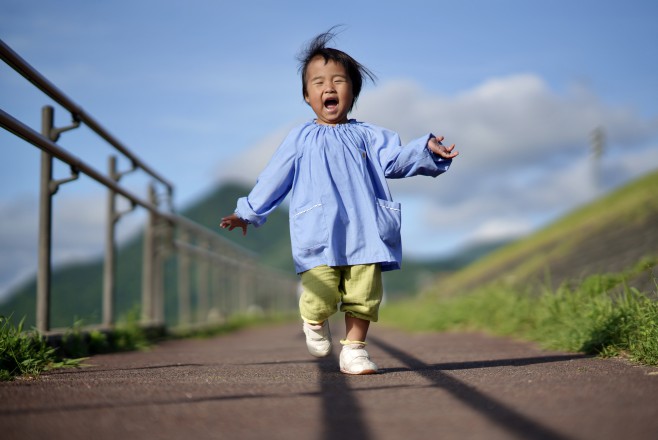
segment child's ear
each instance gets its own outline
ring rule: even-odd
[[[307,93],[304,97],[304,98],[308,105],[309,103],[310,105],[310,100],[308,95]]]

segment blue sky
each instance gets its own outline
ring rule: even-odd
[[[352,116],[398,131],[405,142],[431,131],[458,145],[461,155],[448,173],[436,179],[414,178],[390,184],[395,198],[403,204],[403,244],[407,257],[442,256],[472,242],[525,234],[617,186],[658,167],[658,57],[654,56],[658,33],[658,3],[651,1],[410,1],[390,3],[373,1],[289,2],[188,0],[184,2],[140,1],[0,1],[0,38],[40,71],[140,157],[176,185],[176,207],[183,208],[223,181],[234,178],[251,184],[289,128],[314,116],[302,99],[295,56],[310,38],[334,25],[345,25],[333,45],[346,51],[377,74],[377,85],[367,84]],[[0,180],[0,297],[14,284],[35,273],[36,251],[39,152],[0,129]],[[100,254],[103,236],[105,191],[85,177],[61,188],[55,199],[55,259],[57,264]],[[40,108],[51,101],[0,62],[0,108],[39,130]],[[103,171],[111,150],[83,129],[64,134],[59,143]],[[606,150],[599,164],[603,181],[595,186],[589,147],[590,132],[599,126],[606,132]],[[119,232],[125,238],[137,229],[142,214],[132,213],[120,221]],[[138,194],[145,194],[146,178],[135,174],[122,181]],[[57,124],[67,125],[71,117],[57,107]],[[67,169],[57,164],[56,176],[65,177]]]

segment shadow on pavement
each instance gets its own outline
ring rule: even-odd
[[[435,364],[425,364],[419,365],[414,368],[409,367],[405,368],[390,368],[382,369],[383,373],[397,372],[414,370],[415,371],[425,370],[438,371],[452,371],[473,369],[486,368],[517,366],[523,366],[555,362],[561,362],[578,359],[585,359],[592,358],[593,356],[581,354],[574,354],[570,355],[561,355],[537,357],[508,359],[480,361],[459,362]]]
[[[337,354],[333,353],[330,357],[318,360],[318,365],[321,373],[320,382],[320,396],[322,401],[323,424],[324,430],[322,438],[326,440],[332,440],[344,438],[357,438],[361,440],[367,440],[373,438],[364,419],[363,412],[348,382],[348,377],[339,371]]]
[[[377,338],[371,337],[371,341],[387,352],[407,365],[409,369],[433,382],[434,386],[443,389],[505,430],[515,437],[552,440],[565,440],[569,438],[523,415],[461,381],[441,371],[513,365],[527,365],[546,362],[556,362],[585,357],[580,355],[553,356],[517,359],[430,365]],[[390,372],[394,370],[384,370]]]

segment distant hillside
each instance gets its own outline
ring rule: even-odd
[[[182,210],[182,215],[212,230],[216,230],[228,239],[258,254],[262,263],[267,265],[294,273],[294,268],[289,237],[288,216],[287,210],[281,207],[274,211],[268,218],[266,224],[259,228],[250,227],[247,235],[243,236],[241,232],[236,230],[231,232],[219,229],[219,224],[222,217],[230,214],[235,210],[237,199],[248,194],[250,188],[236,184],[226,184],[218,187],[195,202],[191,203],[189,207]]]
[[[438,294],[456,294],[488,282],[502,282],[520,285],[539,285],[549,278],[554,287],[566,281],[580,279],[590,274],[623,272],[645,258],[654,269],[645,271],[632,280],[630,285],[648,293],[656,292],[656,263],[658,259],[658,172],[653,172],[574,212],[532,235],[495,251],[464,269],[440,280],[428,291]]]
[[[51,326],[56,327],[68,327],[76,320],[80,319],[87,323],[99,323],[102,315],[102,256],[87,262],[71,264],[55,269],[52,275]],[[117,316],[121,316],[140,303],[141,299],[143,237],[141,233],[119,247],[117,260],[116,301],[115,307]],[[277,232],[276,225],[287,224],[287,213],[280,210],[271,215],[267,223],[275,228],[253,230],[245,237],[235,231],[230,234],[226,232],[225,236],[236,241],[245,248],[250,249],[261,255],[264,263],[282,269],[292,271],[292,260],[290,256],[290,245],[281,232]],[[228,185],[217,189],[197,202],[182,210],[180,214],[211,229],[220,231],[218,225],[221,217],[233,211],[237,197],[245,193],[245,189],[235,185]],[[35,324],[36,279],[32,279],[11,293],[8,300],[0,305],[0,314],[26,318],[26,328]],[[171,320],[175,319],[176,302],[175,293],[170,286],[176,286],[177,272],[172,266],[172,270],[166,270],[165,293],[167,319]],[[278,248],[287,246],[287,253]]]
[[[249,188],[233,184],[227,184],[215,189],[180,211],[182,215],[210,229],[219,231],[223,236],[256,253],[262,263],[294,274],[294,268],[291,255],[287,209],[280,208],[270,215],[266,224],[260,228],[251,228],[245,237],[238,231],[229,232],[218,228],[221,217],[234,211],[237,198],[248,193]],[[102,315],[101,303],[102,281],[102,256],[81,264],[72,264],[55,270],[52,277],[52,314],[51,321],[53,327],[67,327],[80,318],[86,323],[98,323]],[[403,270],[385,274],[385,286],[388,297],[393,298],[416,293],[422,287],[435,280],[437,274],[454,272],[501,244],[496,244],[470,248],[462,254],[434,261],[404,261]],[[115,305],[117,316],[124,314],[141,300],[142,236],[140,234],[119,247],[117,262],[117,293]],[[9,299],[0,306],[0,315],[13,315],[18,318],[26,316],[26,326],[34,325],[36,281],[33,279],[11,293]],[[175,319],[176,302],[175,291],[171,286],[176,286],[176,271],[173,266],[167,273],[165,296],[168,321]]]

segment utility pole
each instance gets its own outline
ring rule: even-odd
[[[603,190],[601,171],[601,158],[603,154],[605,146],[605,133],[602,127],[599,126],[593,130],[590,136],[591,160],[592,165],[593,181],[595,190],[599,193]]]

